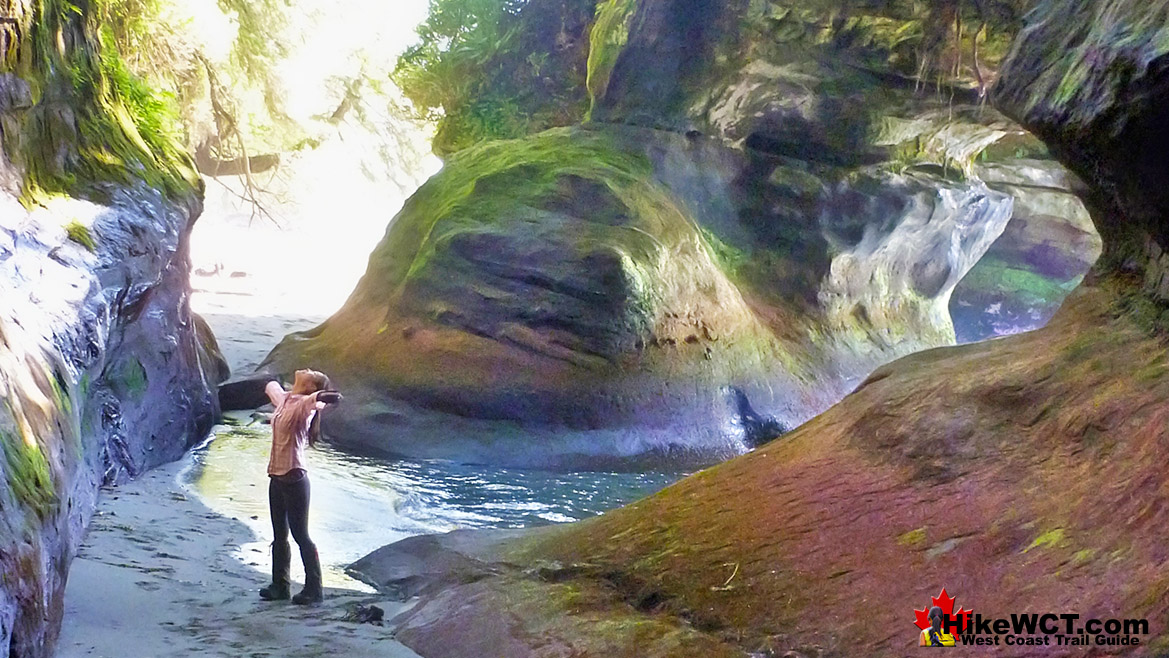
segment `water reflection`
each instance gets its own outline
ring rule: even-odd
[[[444,532],[459,528],[516,528],[578,520],[599,514],[656,491],[685,475],[672,472],[628,473],[559,473],[465,465],[441,461],[388,461],[351,455],[325,446],[308,451],[312,491],[310,529],[326,567],[326,584],[352,586],[341,572],[344,566],[383,545],[417,534]],[[269,568],[267,545],[272,540],[268,516],[266,467],[270,440],[269,426],[256,423],[246,426],[220,425],[213,430],[214,439],[191,454],[191,465],[182,478],[217,512],[239,519],[250,526],[261,541],[241,548],[242,559],[263,571]],[[294,577],[299,577],[298,560],[294,559]]]

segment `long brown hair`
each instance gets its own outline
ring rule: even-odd
[[[331,389],[331,382],[327,375],[316,370],[306,369],[305,380],[315,388],[305,394],[310,394]],[[308,436],[308,442],[310,447],[315,447],[322,437],[321,430],[321,415],[318,409],[314,414],[310,426]]]

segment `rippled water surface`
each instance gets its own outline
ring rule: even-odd
[[[354,587],[343,573],[343,567],[383,545],[417,534],[444,532],[460,528],[515,528],[572,521],[592,516],[650,494],[683,476],[679,473],[559,473],[463,465],[440,461],[395,461],[358,457],[324,446],[308,451],[311,487],[310,530],[326,569],[326,585]],[[374,244],[384,230],[385,214],[360,218],[362,230],[341,230],[337,237],[346,249],[319,251],[316,247],[322,235],[338,232],[330,216],[310,213],[281,228],[257,232],[244,217],[216,212],[213,203],[195,228],[192,259],[205,270],[225,268],[219,273],[193,276],[192,308],[208,321],[235,376],[247,376],[285,334],[314,327],[344,300],[361,273],[363,263],[352,259],[352,244]],[[232,414],[234,424],[217,426],[209,443],[192,452],[181,478],[213,510],[246,523],[260,539],[240,548],[240,558],[264,572],[270,568],[271,528],[268,513],[266,468],[271,438],[269,426],[251,421],[247,414]],[[306,289],[304,280],[289,275],[287,264],[308,253],[329,274],[326,287]],[[293,558],[293,577],[300,578],[299,558]],[[269,246],[259,254],[254,245],[264,243]]]
[[[563,473],[473,466],[441,461],[392,461],[354,456],[324,445],[308,451],[311,486],[310,531],[335,583],[343,567],[379,547],[411,535],[443,532],[460,528],[516,528],[572,521],[594,516],[654,492],[682,477],[682,473],[607,473],[597,472]],[[268,514],[266,465],[270,443],[270,426],[256,423],[246,426],[217,426],[212,441],[193,452],[183,478],[213,509],[247,523],[262,540],[243,548],[243,557],[258,568],[267,569],[267,544],[272,539]]]

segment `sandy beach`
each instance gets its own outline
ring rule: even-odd
[[[356,606],[375,604],[389,621],[412,605],[385,598],[342,573],[344,565],[385,544],[413,535],[439,533],[455,528],[571,520],[565,513],[595,515],[594,504],[608,506],[609,495],[637,496],[666,484],[662,477],[641,479],[500,475],[414,464],[392,468],[377,464],[357,465],[326,449],[310,451],[310,472],[314,475],[311,526],[325,566],[326,599],[322,605],[308,608],[258,599],[258,589],[269,582],[270,557],[264,469],[270,429],[258,424],[249,426],[250,412],[232,413],[233,424],[215,427],[216,444],[145,474],[134,481],[102,491],[87,536],[70,569],[65,613],[56,656],[64,658],[186,656],[358,656],[417,657],[416,653],[394,640],[391,627],[350,621]],[[215,275],[193,275],[192,308],[207,320],[235,377],[247,377],[282,336],[320,324],[353,285],[334,274],[327,289],[313,293],[310,304],[266,263],[240,257]],[[209,217],[211,232],[203,237],[208,244],[233,243],[220,218]],[[293,591],[299,591],[304,573],[293,544]],[[571,490],[572,504],[566,507],[557,501]],[[210,270],[211,250],[206,247],[202,264]],[[371,538],[378,541],[351,554]],[[369,532],[351,532],[369,523]]]
[[[321,606],[303,607],[284,602],[261,602],[257,590],[268,582],[270,559],[263,540],[242,519],[221,515],[205,505],[179,477],[192,461],[189,457],[145,473],[135,481],[103,490],[86,539],[71,566],[66,593],[66,609],[56,656],[63,658],[149,658],[165,656],[386,656],[392,658],[417,658],[417,654],[392,639],[390,627],[346,620],[358,605],[378,605],[389,620],[409,605],[388,600],[335,573],[326,575],[326,599]],[[234,372],[248,373],[284,333],[310,327],[325,315],[292,313],[278,301],[245,295],[249,282],[218,278],[207,281],[216,290],[197,293],[193,304],[206,315]],[[304,574],[293,543],[293,592],[299,591]],[[258,487],[254,496],[262,505],[267,492]],[[355,588],[329,587],[340,582],[354,583]]]
[[[66,611],[57,653],[58,657],[249,656],[380,656],[410,658],[417,655],[392,639],[390,627],[346,620],[357,606],[374,604],[384,609],[388,620],[409,606],[360,591],[328,588],[323,605],[308,607],[259,600],[257,590],[268,582],[265,573],[239,559],[238,548],[256,539],[243,523],[214,513],[176,480],[184,462],[177,462],[144,474],[136,481],[104,491],[86,540],[71,567],[66,596]]]

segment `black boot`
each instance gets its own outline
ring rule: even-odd
[[[306,605],[318,603],[323,600],[322,577],[322,571],[316,547],[301,548],[301,554],[305,570],[305,586],[303,590],[292,598],[292,603],[300,605]]]
[[[289,576],[291,556],[290,547],[286,539],[284,542],[274,542],[272,546],[272,584],[259,591],[260,598],[264,600],[286,600],[290,598],[290,581]]]

